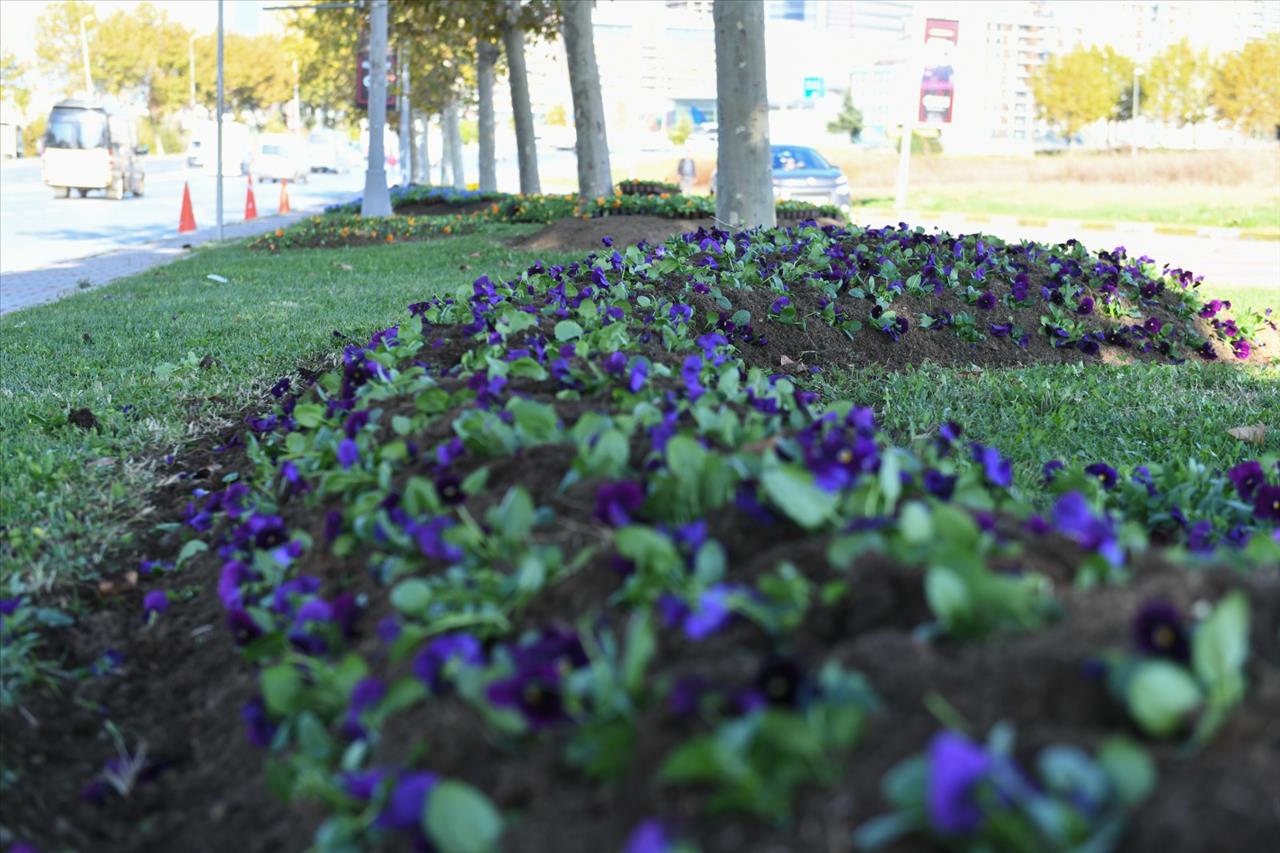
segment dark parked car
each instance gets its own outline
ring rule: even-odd
[[[777,200],[794,200],[820,204],[830,204],[843,208],[850,206],[851,198],[848,180],[839,168],[826,161],[819,152],[809,147],[786,145],[772,145],[771,149],[772,157],[772,180],[774,195]],[[712,173],[712,194],[714,194],[718,173]]]

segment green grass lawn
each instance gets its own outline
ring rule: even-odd
[[[1280,452],[1280,366],[1260,367],[1188,362],[1182,365],[1044,365],[1007,370],[968,371],[928,367],[908,372],[893,372],[878,368],[831,371],[825,378],[828,395],[851,399],[880,413],[881,423],[901,440],[933,430],[945,420],[961,423],[970,439],[996,446],[1012,458],[1017,484],[1032,494],[1038,490],[1042,463],[1057,458],[1069,464],[1102,461],[1121,467],[1171,459],[1194,459],[1220,470],[1263,452]],[[1259,423],[1271,425],[1264,447],[1245,444],[1227,433],[1233,427]]]
[[[1234,313],[1250,312],[1255,311],[1263,314],[1269,308],[1273,310],[1273,317],[1280,324],[1280,287],[1269,288],[1249,287],[1242,287],[1231,285],[1205,283],[1198,289],[1205,298],[1216,298],[1222,300],[1230,300]]]
[[[470,281],[482,273],[511,275],[534,258],[492,240],[537,230],[537,226],[491,226],[477,234],[445,240],[353,249],[300,251],[274,256],[236,246],[200,250],[184,260],[105,287],[0,319],[0,474],[5,494],[0,506],[0,556],[6,569],[0,595],[17,588],[48,589],[57,581],[91,579],[139,512],[155,475],[154,459],[225,421],[226,416],[261,398],[272,382],[307,362],[318,363],[339,353],[344,342],[334,332],[362,342],[374,331],[407,316],[406,305]],[[69,410],[91,409],[101,428],[85,431],[67,423]],[[223,285],[205,278],[212,272],[230,280]],[[198,366],[209,355],[212,366]]]
[[[1070,182],[1049,182],[1026,185],[981,182],[913,187],[907,206],[918,210],[1096,221],[1133,221],[1175,225],[1230,227],[1257,229],[1280,229],[1280,194],[1273,187],[1228,187],[1190,184],[1166,185],[1085,184]],[[859,192],[855,186],[855,205],[878,207],[892,202],[892,193]]]

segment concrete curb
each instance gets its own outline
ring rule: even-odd
[[[933,211],[854,207],[850,217],[856,222],[868,219],[890,221],[940,221],[977,224],[1062,229],[1073,231],[1147,233],[1214,239],[1227,239],[1280,242],[1280,232],[1263,229],[1176,225],[1141,222],[1056,219]]]

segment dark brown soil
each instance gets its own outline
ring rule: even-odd
[[[89,408],[78,408],[69,411],[68,416],[68,422],[72,425],[83,430],[96,429],[99,425],[97,418]]]
[[[587,779],[563,761],[565,732],[553,732],[519,747],[495,739],[463,703],[447,697],[393,718],[375,749],[375,762],[394,763],[425,742],[430,770],[469,781],[488,793],[511,819],[503,849],[514,851],[618,850],[636,823],[656,815],[687,828],[705,851],[847,851],[853,827],[888,808],[878,789],[884,770],[922,748],[939,726],[923,705],[930,694],[943,696],[980,733],[999,720],[1017,724],[1023,758],[1052,741],[1094,747],[1104,736],[1133,730],[1085,664],[1099,652],[1128,643],[1132,615],[1145,599],[1166,598],[1184,609],[1244,586],[1252,600],[1254,628],[1249,697],[1210,747],[1188,757],[1172,746],[1150,744],[1160,766],[1160,787],[1132,823],[1125,850],[1216,850],[1263,851],[1280,832],[1273,775],[1280,758],[1280,636],[1280,576],[1246,578],[1229,571],[1193,572],[1141,557],[1129,585],[1081,590],[1070,585],[1080,551],[1056,538],[1027,538],[1020,563],[1055,580],[1064,618],[1042,631],[997,637],[985,643],[921,642],[914,631],[927,617],[920,570],[869,553],[843,572],[827,563],[825,542],[784,525],[763,525],[730,508],[712,515],[710,533],[727,548],[731,582],[750,583],[786,559],[817,584],[843,578],[853,592],[839,604],[815,607],[785,647],[745,621],[697,645],[666,631],[649,680],[657,686],[691,674],[729,690],[748,684],[762,658],[791,655],[812,672],[829,659],[864,672],[885,703],[857,747],[840,761],[840,782],[801,792],[793,821],[779,826],[740,816],[707,817],[707,791],[658,785],[655,774],[671,750],[706,727],[657,703],[637,721],[630,768],[620,779],[603,783]],[[0,827],[46,850],[302,850],[308,846],[321,815],[309,805],[281,803],[266,791],[263,752],[246,741],[238,711],[256,689],[256,679],[228,639],[215,589],[219,560],[206,553],[147,587],[167,589],[174,605],[150,628],[141,622],[141,590],[130,588],[71,629],[54,635],[69,667],[86,666],[110,647],[125,654],[121,674],[67,683],[63,696],[39,695],[0,714],[6,766],[18,772],[21,786],[0,801]],[[586,481],[557,494],[575,449],[550,445],[491,464],[487,492],[468,506],[474,517],[483,519],[485,504],[518,482],[559,519],[534,535],[571,553],[608,540],[607,530],[587,520],[596,484]],[[518,629],[610,616],[608,600],[622,580],[603,555],[543,592],[516,620]],[[317,548],[299,571],[321,577],[330,596],[342,588],[371,597],[354,646],[384,677],[404,671],[388,664],[372,628],[389,611],[384,590],[371,579],[360,558],[339,561]],[[101,724],[109,718],[133,755],[145,744],[148,770],[126,798],[108,793],[98,805],[80,794],[118,751]],[[201,443],[178,466],[212,483],[248,463],[239,449],[217,454],[226,434]],[[160,518],[176,518],[193,483],[182,479],[154,495]],[[181,541],[149,534],[122,567],[144,556],[172,559]],[[319,533],[320,511],[291,502],[281,508],[289,527]],[[561,411],[567,421],[591,407],[582,401]],[[548,401],[552,398],[530,383],[527,393]],[[894,849],[930,849],[909,843]]]
[[[466,215],[479,211],[492,209],[493,202],[483,201],[463,201],[458,203],[438,202],[418,202],[396,206],[394,211],[397,215],[416,216],[445,216]]]
[[[562,219],[550,223],[536,233],[513,240],[512,246],[519,249],[539,251],[601,250],[603,237],[611,237],[619,249],[644,241],[657,245],[674,236],[696,230],[700,227],[711,228],[715,222],[709,219],[672,219],[648,215],[614,216],[585,219]]]

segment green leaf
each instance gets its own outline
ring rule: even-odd
[[[900,459],[894,450],[889,450],[883,454],[879,471],[879,483],[881,491],[885,498],[886,508],[892,510],[901,494],[902,488]]]
[[[201,540],[195,539],[187,542],[180,551],[175,565],[180,566],[197,554],[204,552],[208,550],[208,544]]]
[[[431,791],[426,801],[422,817],[422,827],[430,841],[443,853],[485,853],[496,850],[503,828],[502,816],[485,795],[470,785],[454,780],[439,782]]]
[[[320,425],[324,421],[325,408],[319,404],[312,403],[296,404],[293,412],[293,416],[300,426],[311,429]]]
[[[299,716],[297,727],[299,744],[304,754],[317,761],[327,761],[332,751],[332,745],[328,732],[314,713],[304,712]]]
[[[537,442],[549,442],[555,440],[558,436],[556,411],[552,406],[521,398],[514,398],[507,408],[513,413],[516,426],[530,439]]]
[[[1105,739],[1098,749],[1097,757],[1122,803],[1128,808],[1134,807],[1146,799],[1155,788],[1157,780],[1157,770],[1154,762],[1146,750],[1128,738],[1116,736]]]
[[[1195,673],[1208,689],[1212,700],[1219,705],[1232,706],[1243,697],[1244,686],[1243,669],[1248,656],[1249,606],[1245,594],[1237,590],[1224,597],[1205,621],[1196,629],[1192,643],[1192,662]]]
[[[928,570],[925,580],[925,588],[926,598],[930,608],[941,624],[948,629],[956,625],[967,622],[972,613],[973,603],[963,578],[956,572],[944,566],[934,566]]]
[[[556,340],[563,342],[575,339],[583,335],[583,329],[579,324],[571,320],[561,320],[554,326],[554,333]]]
[[[1165,737],[1176,733],[1204,701],[1200,686],[1186,669],[1169,661],[1154,660],[1141,662],[1134,670],[1127,687],[1126,697],[1131,715],[1144,731],[1155,737]]]
[[[643,687],[645,671],[657,648],[656,636],[648,615],[642,612],[637,612],[632,615],[628,625],[625,651],[622,666],[623,683],[629,693],[635,694]]]
[[[293,664],[281,663],[263,670],[261,677],[261,686],[264,700],[268,710],[277,716],[286,716],[295,710],[303,689],[302,675]]]
[[[425,612],[433,597],[431,586],[426,580],[419,578],[409,578],[398,584],[392,591],[390,598],[392,606],[400,612],[413,615],[421,614]]]
[[[836,507],[836,495],[815,485],[813,475],[806,469],[791,465],[783,465],[766,470],[762,478],[762,484],[772,503],[800,526],[809,529],[817,528],[830,518]]]
[[[699,479],[707,457],[707,451],[692,437],[685,435],[676,435],[668,441],[666,449],[667,464],[672,473],[683,482],[695,482]]]
[[[588,452],[586,458],[589,474],[597,476],[614,478],[621,475],[627,463],[630,451],[626,437],[618,430],[610,429],[600,435]]]
[[[932,540],[934,533],[932,520],[928,507],[920,501],[910,501],[902,507],[899,522],[899,526],[904,539],[914,545],[926,544]]]
[[[394,415],[391,420],[392,430],[398,435],[403,436],[409,434],[412,430],[412,422],[409,418],[402,415]]]

